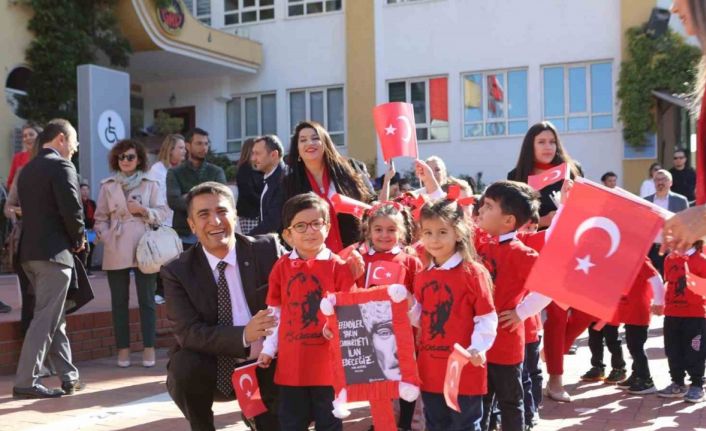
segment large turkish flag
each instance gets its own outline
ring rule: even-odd
[[[414,117],[413,107],[410,103],[396,102],[392,102],[379,105],[375,107],[373,112],[376,131],[380,141],[384,160],[387,162],[396,157],[407,156],[417,159],[418,155],[416,132],[416,123]]]
[[[253,418],[267,411],[267,409],[262,400],[259,388],[259,384],[256,374],[256,370],[257,364],[253,364],[237,368],[233,371],[232,378],[232,383],[235,391],[236,397],[242,412],[248,418]]]
[[[631,286],[657,233],[663,224],[663,217],[649,205],[636,200],[629,199],[616,192],[584,179],[577,179],[547,241],[528,278],[525,287],[543,294],[557,301],[606,321],[611,321],[621,297]]]

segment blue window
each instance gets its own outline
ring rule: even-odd
[[[543,115],[544,119],[552,122],[559,131],[583,131],[613,128],[613,102],[612,63],[608,62],[554,66],[543,68]]]
[[[463,75],[463,137],[468,138],[484,136],[515,135],[524,134],[528,127],[528,106],[527,69],[505,70],[486,72],[474,72]]]

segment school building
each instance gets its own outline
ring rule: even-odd
[[[117,10],[121,29],[130,41],[134,51],[130,63],[132,130],[150,127],[159,111],[184,119],[184,128],[197,126],[210,131],[214,151],[237,157],[244,139],[266,133],[279,134],[287,148],[293,126],[302,119],[316,119],[328,129],[341,152],[384,171],[373,126],[372,107],[391,100],[413,103],[421,157],[437,155],[445,160],[452,175],[482,173],[484,183],[505,177],[516,161],[524,132],[535,122],[548,119],[556,125],[570,154],[581,163],[587,176],[597,180],[604,171],[613,170],[625,188],[636,191],[659,151],[636,153],[626,150],[618,117],[617,81],[625,50],[625,29],[647,22],[653,7],[670,2],[649,0],[324,0],[173,0],[170,7],[159,9],[152,0],[119,0]],[[13,94],[21,92],[23,79],[28,73],[23,54],[32,37],[26,28],[30,13],[26,6],[11,1],[0,4],[0,38],[3,43],[0,67],[4,76],[6,103],[0,103],[0,175],[7,175],[12,154],[18,146],[17,129],[24,122],[13,113]],[[400,160],[397,171],[409,168],[409,161]],[[98,144],[82,141],[81,146]]]

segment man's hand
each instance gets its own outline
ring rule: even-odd
[[[270,365],[272,361],[272,357],[264,353],[260,353],[259,358],[258,356],[259,367],[264,368],[268,368]]]
[[[258,311],[256,315],[251,319],[245,327],[244,333],[245,339],[247,343],[252,343],[263,337],[273,334],[272,328],[277,327],[277,320],[275,316],[270,314],[268,309]]]
[[[474,366],[478,367],[484,365],[486,360],[485,355],[484,353],[480,352],[475,349],[471,349],[468,351],[470,355],[470,363]]]
[[[74,253],[78,253],[84,250],[85,250],[86,246],[87,243],[85,239],[84,239],[80,245],[71,250]]]
[[[515,310],[507,310],[499,313],[498,318],[499,323],[502,328],[506,328],[512,331],[516,331],[522,325],[522,320],[519,316]]]
[[[694,242],[706,236],[706,206],[702,205],[689,208],[674,215],[665,222],[663,230],[664,240],[659,252],[663,254],[670,250],[682,253],[689,249]]]

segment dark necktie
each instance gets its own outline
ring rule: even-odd
[[[222,261],[217,264],[218,274],[218,279],[217,283],[218,291],[218,305],[217,309],[218,313],[218,326],[233,326],[233,320],[231,298],[225,274],[226,262]],[[235,358],[230,356],[217,356],[217,375],[216,386],[219,391],[227,396],[233,395],[233,388],[231,380],[231,376],[236,364]]]

